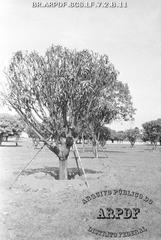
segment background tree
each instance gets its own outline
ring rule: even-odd
[[[103,146],[105,145],[107,140],[109,140],[110,136],[111,136],[111,132],[109,128],[105,126],[101,126],[103,127],[98,128],[96,134],[98,140],[102,147]]]
[[[123,131],[117,131],[116,133],[115,140],[118,142],[123,142],[124,141],[126,137],[126,133]]]
[[[67,178],[67,159],[74,140],[85,121],[86,126],[95,138],[95,129],[108,123],[115,119],[122,118],[127,120],[133,116],[134,110],[132,103],[131,96],[127,85],[117,80],[118,73],[110,62],[107,55],[101,55],[85,50],[81,51],[71,50],[58,46],[52,46],[46,51],[44,57],[35,52],[27,53],[17,52],[11,60],[8,71],[6,74],[8,82],[8,91],[5,97],[9,103],[18,113],[23,119],[36,133],[46,144],[48,148],[58,156],[60,165],[59,172],[59,178],[63,179]],[[48,143],[47,138],[54,138],[53,144]]]
[[[3,141],[7,141],[9,136],[15,137],[16,139],[16,147],[18,144],[18,140],[22,131],[24,130],[24,125],[21,120],[18,116],[14,116],[9,114],[1,114],[0,117],[0,145]]]
[[[161,119],[157,119],[157,120],[150,121],[145,123],[142,125],[143,129],[143,135],[142,137],[144,141],[150,141],[152,145],[153,145],[155,149],[157,145],[157,142],[160,142],[161,136]]]
[[[142,129],[141,128],[140,134],[140,138],[142,141],[146,143],[147,142],[149,142],[149,140],[148,136],[144,130]]]
[[[116,139],[117,133],[115,130],[114,130],[110,129],[110,139],[113,144]]]
[[[125,132],[127,140],[130,142],[131,146],[132,147],[133,147],[140,134],[139,130],[136,126],[134,129],[129,129],[125,131],[127,132]]]

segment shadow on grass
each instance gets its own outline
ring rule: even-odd
[[[44,173],[50,175],[50,176],[55,178],[57,181],[59,178],[59,168],[57,167],[47,167],[43,168],[29,169],[23,171],[21,175],[29,175],[37,173]],[[68,168],[68,179],[71,180],[69,179],[74,179],[76,175],[79,175],[78,170],[77,168]],[[85,169],[85,173],[88,174],[93,174],[102,173],[102,171],[97,171],[89,169]],[[84,175],[83,174],[83,172],[80,168],[80,176]],[[14,172],[14,174],[18,174],[18,172]]]
[[[0,145],[0,147],[17,147],[15,148],[20,147],[22,147],[22,145],[16,145],[18,146],[14,145],[8,145],[10,144],[6,145],[8,144],[4,145]]]
[[[127,153],[124,151],[119,151],[107,150],[103,149],[105,150],[98,150],[99,153]],[[80,150],[79,149],[79,153],[83,153],[90,152],[91,154],[92,150],[88,150],[90,149],[84,151],[84,152]]]
[[[155,148],[146,148],[148,149],[144,149],[144,151],[153,152],[157,152],[157,150],[161,150],[159,148],[153,149]]]
[[[101,152],[114,153],[127,153],[124,151],[111,151],[113,150],[109,151],[107,150],[105,151],[105,150]]]
[[[87,155],[89,156],[80,156],[81,159],[85,158],[90,159],[94,159],[99,158],[97,159],[102,158],[100,159],[104,158],[108,158],[108,156],[99,156],[97,157],[91,156]],[[72,157],[70,158],[74,159],[76,158]]]

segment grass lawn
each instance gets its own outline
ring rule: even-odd
[[[12,189],[8,189],[18,173],[31,159],[39,149],[34,149],[31,141],[22,138],[17,148],[13,142],[3,143],[0,149],[0,185],[1,189],[0,208],[0,240],[7,240],[84,240],[101,239],[103,238],[88,232],[88,226],[92,224],[98,227],[103,231],[120,232],[134,230],[142,226],[146,227],[147,232],[130,237],[126,239],[161,239],[161,149],[159,146],[157,150],[152,150],[152,146],[143,144],[139,144],[131,148],[129,144],[106,144],[103,152],[100,148],[98,159],[94,158],[91,145],[86,145],[84,152],[80,144],[77,145],[86,174],[89,185],[89,190],[84,183],[84,176],[78,176],[75,160],[72,151],[69,157],[68,163],[70,180],[62,181],[57,181],[59,163],[57,157],[45,147],[23,173],[14,185]],[[137,220],[112,220],[99,222],[96,219],[96,213],[102,203],[109,207],[139,207],[141,212]],[[134,197],[127,197],[118,195],[100,199],[93,200],[83,206],[82,199],[88,195],[103,190],[110,190],[125,189],[139,193],[153,200],[153,204],[148,204]]]

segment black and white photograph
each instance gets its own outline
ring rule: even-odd
[[[8,0],[0,2],[0,145],[0,240],[93,240],[118,239],[137,240],[141,239],[150,240],[161,240],[161,0],[116,0],[112,1],[100,0],[45,0]]]

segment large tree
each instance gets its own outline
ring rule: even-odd
[[[108,123],[115,119],[122,118],[126,120],[133,117],[134,110],[128,86],[117,80],[118,73],[110,62],[107,55],[101,55],[85,50],[81,51],[71,50],[58,46],[51,46],[45,53],[43,57],[36,52],[24,53],[20,51],[16,52],[12,59],[7,73],[8,85],[8,91],[5,97],[9,103],[20,115],[24,120],[46,144],[48,148],[58,156],[60,165],[59,178],[64,180],[67,176],[66,168],[68,156],[74,140],[80,130],[85,125],[94,136],[96,128]],[[48,142],[47,138],[55,139],[52,145]]]

